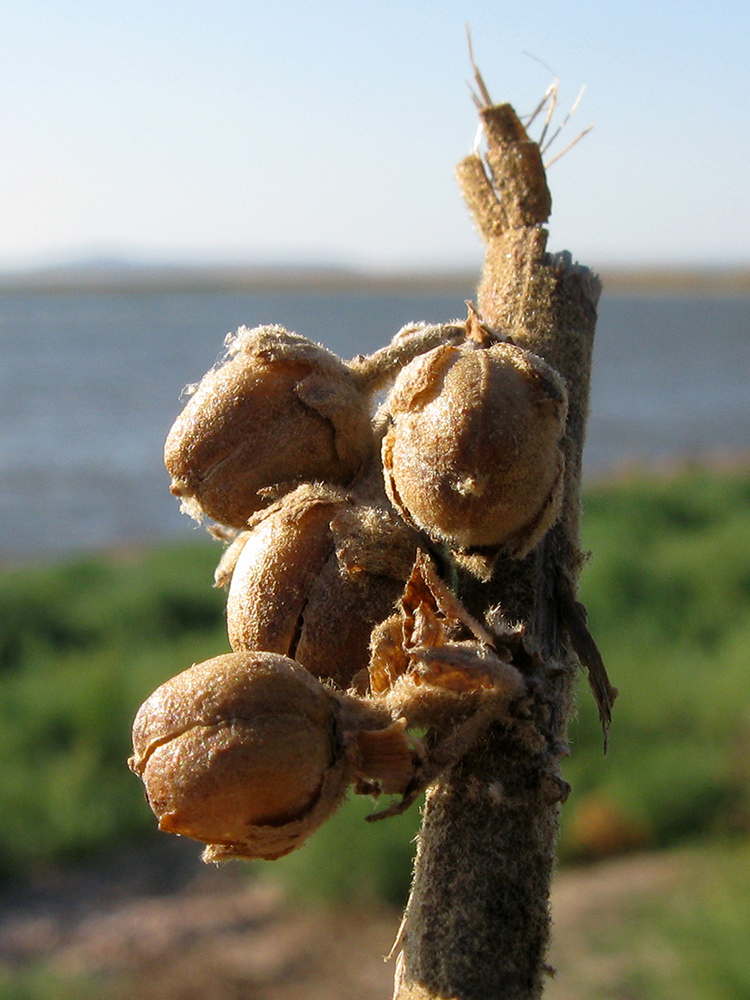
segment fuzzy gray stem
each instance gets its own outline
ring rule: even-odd
[[[418,1000],[446,997],[476,1000],[518,1000],[540,996],[544,969],[542,960],[549,934],[547,899],[557,826],[556,810],[546,802],[538,763],[501,730],[495,730],[431,792],[426,807],[405,933],[404,950],[399,960],[396,997]]]
[[[480,318],[547,360],[567,381],[570,403],[565,439],[566,485],[562,518],[534,553],[522,560],[500,559],[488,584],[464,576],[459,593],[473,615],[481,618],[488,608],[500,606],[509,620],[523,622],[547,665],[532,709],[547,747],[529,747],[522,732],[498,725],[431,790],[426,803],[396,980],[395,1000],[537,1000],[543,989],[549,933],[548,902],[560,803],[566,795],[559,771],[577,664],[566,626],[582,559],[578,534],[580,472],[599,284],[587,270],[572,266],[568,257],[552,257],[545,252],[546,232],[536,225],[490,237],[479,297]]]

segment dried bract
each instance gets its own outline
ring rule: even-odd
[[[214,574],[214,586],[218,588],[228,587],[231,581],[240,554],[250,535],[250,531],[241,531],[230,535],[227,545],[218,564]]]
[[[170,431],[165,446],[165,464],[172,478],[171,492],[181,498],[190,514],[205,514],[221,523],[242,529],[250,515],[266,504],[259,491],[278,484],[315,480],[346,483],[353,479],[374,447],[370,423],[370,402],[356,375],[329,350],[278,325],[249,329],[242,327],[228,342],[225,362],[205,375]]]
[[[472,617],[436,573],[430,558],[419,552],[397,612],[373,631],[371,660],[369,670],[371,698],[394,714],[406,718],[410,726],[424,727],[426,750],[415,763],[413,776],[400,801],[369,818],[377,819],[400,813],[442,773],[451,768],[478,741],[493,721],[511,725],[531,743],[538,746],[540,739],[526,708],[530,688],[520,668],[530,660],[520,642],[511,647],[496,641],[496,637]]]
[[[501,717],[508,704],[525,693],[525,682],[514,661],[513,653],[503,644],[498,644],[494,635],[472,617],[438,576],[430,557],[419,551],[397,612],[373,631],[369,673],[371,693],[394,713],[406,716],[411,725],[442,728],[454,726],[462,717],[474,711],[489,696]]]
[[[412,361],[400,374],[388,399],[392,422],[383,442],[383,462],[387,492],[399,511],[435,539],[457,549],[503,546],[510,555],[522,556],[536,544],[559,515],[565,461],[559,444],[565,427],[567,396],[562,380],[541,358],[511,343],[491,343],[488,347],[469,342],[461,346],[441,346]]]

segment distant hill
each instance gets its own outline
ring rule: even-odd
[[[0,293],[23,292],[202,291],[339,291],[385,292],[436,291],[451,292],[469,297],[473,295],[479,273],[465,270],[397,271],[362,271],[338,266],[296,265],[217,265],[147,264],[110,259],[102,259],[33,270],[0,273]],[[605,290],[618,293],[661,293],[750,294],[750,267],[608,267],[601,272]]]
[[[477,275],[466,271],[435,271],[419,273],[399,272],[368,272],[334,266],[298,265],[155,265],[103,260],[18,272],[0,272],[0,291],[81,292],[141,290],[168,291],[260,291],[327,290],[376,291],[419,290],[454,291],[467,296],[472,295]]]
[[[740,294],[750,294],[750,265],[733,267],[614,267],[602,270],[602,278],[606,290],[614,292],[629,292],[642,293],[657,292],[721,294],[725,293]]]

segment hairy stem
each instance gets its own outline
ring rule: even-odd
[[[430,790],[425,808],[411,895],[407,908],[394,997],[401,1000],[531,1000],[542,995],[549,933],[548,903],[560,806],[567,789],[559,774],[578,663],[573,648],[577,628],[586,629],[575,596],[580,565],[579,508],[580,473],[599,282],[589,271],[572,264],[568,255],[552,256],[546,252],[547,233],[542,227],[551,206],[538,151],[507,104],[481,110],[489,145],[487,168],[477,155],[459,165],[458,178],[487,249],[478,298],[480,318],[549,362],[565,379],[569,394],[569,415],[563,444],[566,460],[565,496],[561,518],[535,551],[520,561],[501,556],[488,583],[461,573],[458,592],[472,614],[481,620],[489,608],[498,608],[509,621],[522,622],[546,665],[531,708],[543,744],[530,745],[525,731],[495,724],[478,744]],[[606,722],[614,691],[602,680],[602,719]]]

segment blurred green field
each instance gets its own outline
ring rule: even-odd
[[[594,554],[583,575],[582,592],[591,625],[620,696],[615,704],[610,753],[604,761],[599,753],[600,734],[591,699],[582,684],[579,717],[570,729],[572,753],[565,772],[575,789],[564,812],[562,856],[604,853],[617,848],[617,821],[624,846],[662,847],[700,836],[750,830],[750,476],[697,474],[672,479],[619,482],[590,489],[585,497],[584,542]],[[607,812],[612,824],[608,833],[603,826]]]
[[[750,474],[693,473],[673,478],[620,480],[586,490],[583,541],[595,553],[584,573],[583,596],[612,679],[621,692],[615,708],[609,756],[603,759],[601,734],[590,694],[581,683],[579,716],[571,728],[572,753],[565,770],[574,790],[563,813],[562,859],[592,858],[632,848],[660,847],[746,833],[750,825]],[[126,768],[131,720],[140,702],[162,681],[193,663],[229,649],[223,626],[223,594],[210,587],[220,547],[208,540],[191,544],[84,557],[58,565],[11,569],[0,573],[0,878],[108,851],[119,843],[154,837],[154,823],[137,780]],[[406,893],[418,812],[375,825],[362,822],[372,803],[361,799],[350,803],[297,854],[274,864],[301,892],[335,899],[374,896],[398,903]]]
[[[554,933],[550,958],[558,973],[545,992],[547,1000],[745,1000],[750,994],[750,877],[750,839],[743,842],[714,841],[647,854],[638,854],[594,866],[566,868],[553,890]]]

